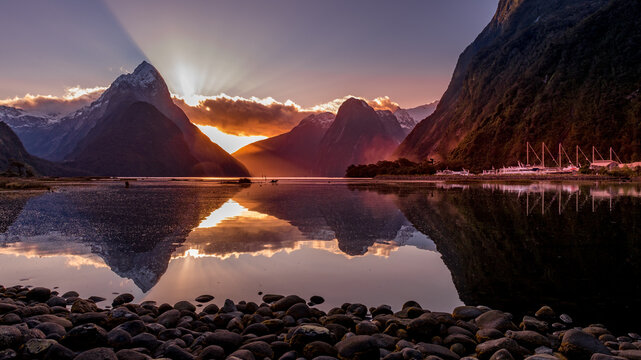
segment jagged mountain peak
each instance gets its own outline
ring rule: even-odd
[[[142,63],[138,65],[132,73],[120,75],[112,84],[109,89],[105,93],[109,92],[110,89],[115,88],[129,87],[138,90],[152,89],[153,90],[159,90],[164,93],[169,94],[165,81],[159,72],[154,66],[144,60]]]
[[[640,2],[618,0],[502,0],[492,21],[460,57],[450,84],[435,113],[417,125],[400,146],[395,155],[416,160],[431,158],[441,161],[452,161],[477,170],[514,163],[523,158],[526,141],[561,143],[568,147],[596,145],[605,148],[612,146],[619,151],[620,156],[634,161],[639,155],[639,102],[627,96],[639,88],[638,48],[629,44],[641,34],[638,14],[641,9]]]
[[[0,105],[0,115],[13,116],[20,116],[24,114],[25,112],[21,109],[13,107],[2,105]]]
[[[366,101],[353,97],[351,97],[346,100],[343,103],[339,109],[340,112],[340,108],[347,108],[361,106],[365,108],[370,108]]]

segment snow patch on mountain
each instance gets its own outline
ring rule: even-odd
[[[334,120],[336,116],[332,113],[326,112],[325,113],[313,114],[301,120],[300,125],[305,124],[314,124],[319,126],[323,128],[329,127]]]
[[[439,101],[436,101],[431,103],[408,109],[403,109],[401,108],[394,112],[394,114],[402,128],[410,131],[420,122],[429,116],[435,111]]]
[[[56,116],[42,116],[28,113],[24,110],[8,106],[0,106],[0,121],[4,122],[13,129],[18,128],[23,128],[46,127],[60,121]]]

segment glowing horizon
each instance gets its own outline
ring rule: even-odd
[[[234,153],[241,148],[252,143],[269,138],[266,136],[242,136],[232,135],[221,131],[217,128],[213,126],[195,124],[204,134],[210,138],[210,140],[218,145],[230,154]]]

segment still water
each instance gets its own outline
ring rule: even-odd
[[[641,320],[641,192],[639,185],[613,185],[546,183],[518,184],[382,183],[352,181],[282,180],[277,184],[227,185],[212,181],[165,181],[151,180],[133,182],[129,189],[116,181],[58,187],[49,193],[0,192],[0,284],[58,287],[58,291],[76,290],[84,297],[95,295],[109,299],[100,305],[108,305],[115,293],[132,292],[137,301],[152,300],[171,303],[209,293],[220,306],[225,298],[260,302],[258,292],[323,296],[327,302],[320,307],[327,309],[349,301],[371,305],[388,304],[397,309],[407,300],[415,300],[432,311],[450,311],[460,304],[485,305],[517,313],[535,310],[544,303],[571,314],[579,322],[601,322],[613,327],[625,327]]]

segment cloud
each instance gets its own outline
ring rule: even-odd
[[[317,105],[309,109],[310,110],[316,112],[329,112],[336,113],[343,102],[350,98],[357,98],[365,101],[370,106],[376,110],[389,110],[393,112],[399,109],[400,107],[397,103],[393,102],[388,96],[378,97],[372,100],[357,96],[348,95],[341,98],[335,99],[323,104]]]
[[[35,95],[27,94],[22,97],[16,97],[9,99],[0,100],[0,105],[8,106],[22,109],[30,113],[38,115],[46,115],[46,114],[59,116],[68,114],[98,99],[106,87],[82,88],[77,86],[75,87],[67,88],[65,94],[61,97],[49,95]]]
[[[272,137],[289,131],[303,119],[313,113],[328,112],[336,113],[343,102],[349,98],[354,97],[364,100],[376,110],[397,110],[399,105],[386,96],[376,98],[372,100],[350,95],[335,99],[320,105],[304,108],[290,100],[280,102],[270,97],[264,98],[253,97],[247,98],[222,94],[214,96],[206,96],[196,95],[186,98],[173,94],[173,100],[186,114],[191,121],[197,125],[212,126],[229,135],[248,136],[263,136]],[[107,87],[82,88],[78,86],[65,89],[65,94],[61,97],[49,95],[34,95],[28,94],[22,97],[0,100],[0,105],[4,105],[19,108],[36,115],[50,115],[63,116],[79,109],[98,99]]]
[[[305,117],[315,111],[302,110],[300,106],[289,100],[283,103],[277,101],[272,98],[246,98],[229,96],[225,94],[209,97],[199,97],[196,106],[191,106],[182,98],[174,95],[174,101],[186,114],[192,122],[198,125],[204,125],[213,126],[227,134],[246,136],[258,135],[267,136],[274,136],[288,131],[295,126]],[[193,103],[193,99],[189,99],[189,103]]]
[[[354,97],[364,100],[376,110],[385,110],[396,111],[400,106],[388,97],[379,97],[372,100],[350,95],[332,100],[326,103],[307,108],[302,107],[290,100],[280,102],[270,97],[266,98],[259,98],[255,97],[247,98],[223,94],[215,96],[192,96],[186,99],[174,94],[174,102],[183,110],[193,123],[200,125],[212,126],[228,134],[244,136],[253,136],[258,135],[271,137],[289,131],[305,117],[313,113],[326,112],[336,113],[343,102],[349,98]]]

